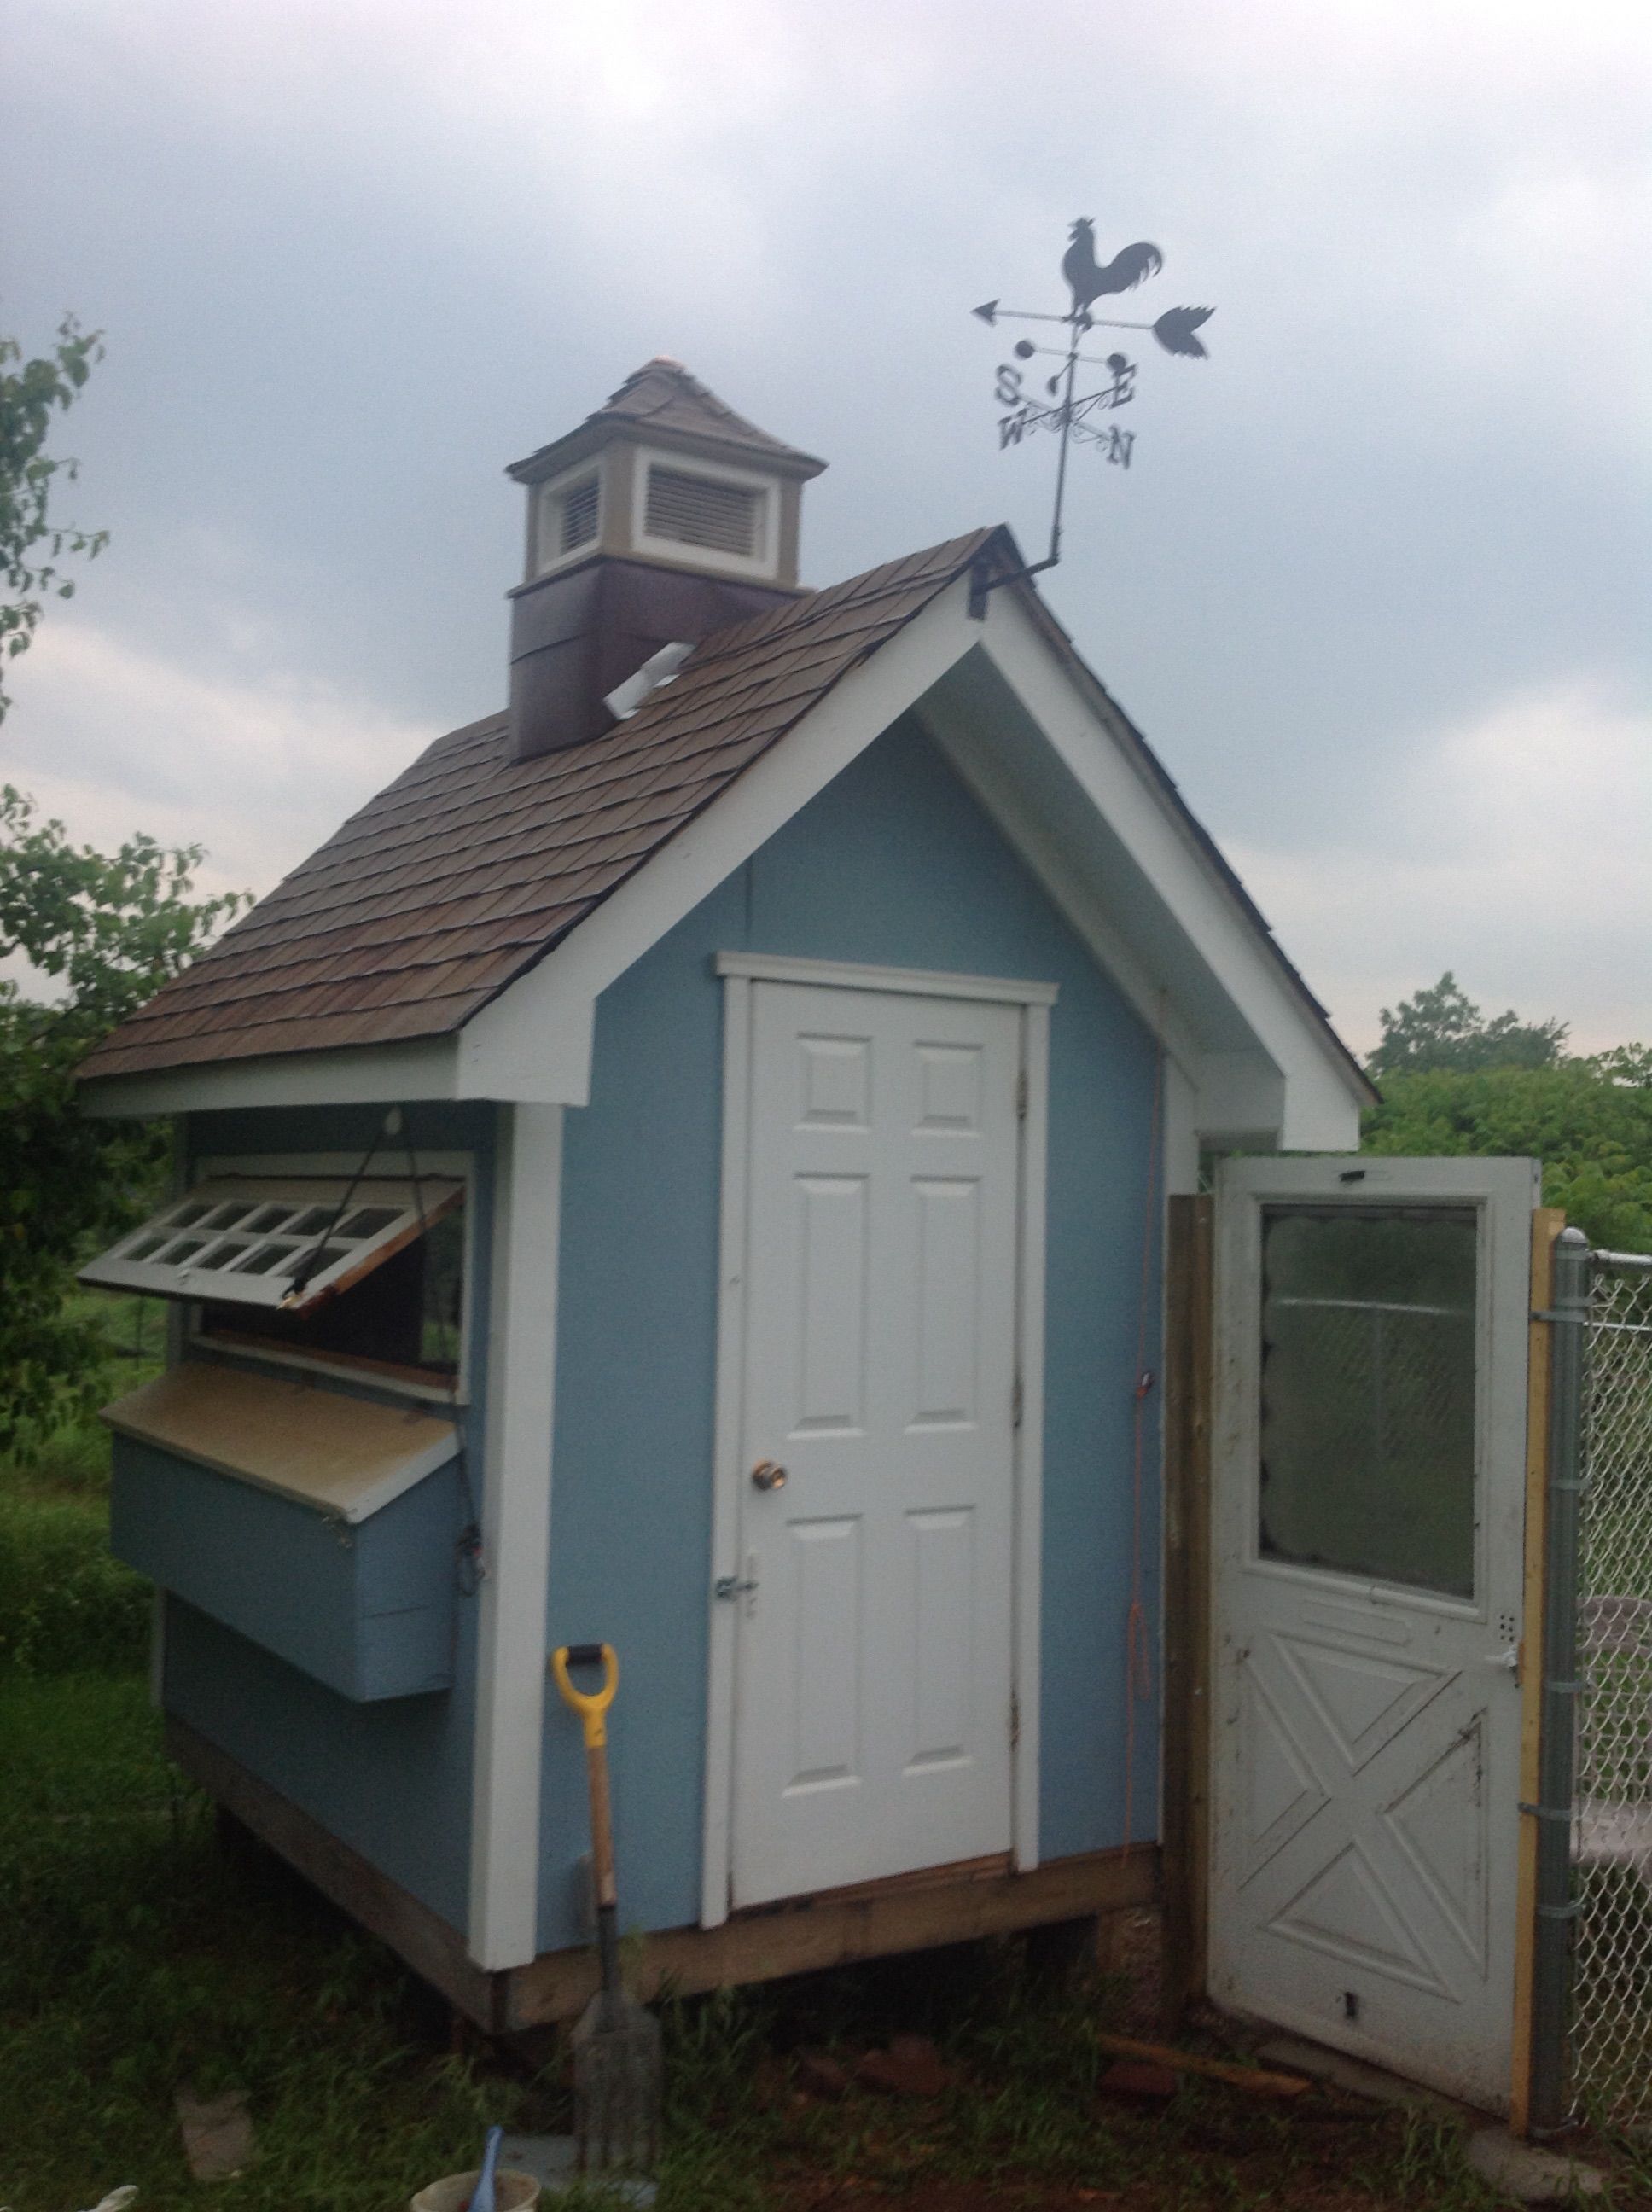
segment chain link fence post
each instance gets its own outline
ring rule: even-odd
[[[1540,1733],[1533,2025],[1531,2124],[1534,2135],[1558,2130],[1570,2113],[1569,2057],[1572,1940],[1577,1907],[1572,1893],[1571,1844],[1576,1766],[1580,1498],[1582,1480],[1586,1334],[1590,1299],[1590,1250],[1581,1231],[1568,1227],[1555,1247],[1549,1454],[1544,1632],[1544,1676]]]

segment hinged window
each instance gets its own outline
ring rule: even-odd
[[[762,489],[654,465],[649,466],[644,526],[647,535],[744,558],[762,556],[762,522],[765,495]]]
[[[362,1178],[352,1187],[349,1178],[225,1176],[203,1182],[159,1209],[149,1219],[79,1272],[87,1285],[203,1301],[302,1320],[395,1257],[461,1205],[465,1184],[453,1179]]]

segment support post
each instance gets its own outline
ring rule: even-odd
[[[1532,1316],[1528,1328],[1527,1464],[1524,1527],[1524,1580],[1520,1679],[1521,1705],[1519,1797],[1522,1808],[1518,1841],[1514,2013],[1509,2118],[1511,2132],[1522,2138],[1529,2134],[1533,2045],[1532,2018],[1539,1821],[1534,1808],[1540,1790],[1540,1750],[1544,1680],[1543,1613],[1546,1584],[1552,1326],[1546,1316],[1552,1307],[1555,1243],[1566,1222],[1563,1209],[1539,1207],[1533,1213],[1530,1283]]]
[[[1167,1207],[1165,1385],[1165,1608],[1163,1641],[1164,1703],[1162,1807],[1163,1947],[1163,1999],[1165,2030],[1173,2033],[1206,1990],[1209,1792],[1210,1451],[1213,1201],[1207,1196],[1172,1195]]]
[[[1575,1917],[1570,1859],[1577,1696],[1577,1609],[1581,1495],[1584,1470],[1583,1437],[1586,1328],[1589,1304],[1591,1252],[1581,1231],[1569,1227],[1557,1240],[1554,1255],[1542,1705],[1539,1790],[1533,1814],[1536,1827],[1536,1896],[1532,1984],[1532,2023],[1529,2126],[1534,2134],[1551,2133],[1564,2125],[1568,2113],[1568,2055],[1572,1937]]]
[[[472,1794],[468,1950],[475,1965],[487,1971],[524,1966],[536,1956],[554,1384],[559,1256],[562,1108],[519,1103],[501,1109],[489,1317],[490,1355],[483,1496],[484,1577],[480,1592]]]

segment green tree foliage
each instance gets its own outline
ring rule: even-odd
[[[1569,1024],[1556,1019],[1531,1024],[1521,1023],[1511,1009],[1487,1021],[1447,970],[1435,987],[1421,990],[1395,1008],[1381,1010],[1382,1040],[1367,1061],[1369,1072],[1381,1083],[1394,1076],[1436,1071],[1479,1072],[1494,1068],[1552,1066],[1559,1061]]]
[[[76,584],[58,565],[66,556],[95,556],[106,543],[106,534],[53,521],[51,503],[59,478],[73,482],[79,466],[73,459],[51,457],[45,450],[54,413],[67,410],[104,352],[97,332],[82,332],[73,316],[66,316],[58,330],[56,345],[45,356],[26,361],[16,341],[0,337],[0,573],[5,595],[0,599],[0,679],[9,661],[27,649],[40,619],[44,597],[70,598]],[[0,719],[11,703],[0,680]]]
[[[1544,1163],[1544,1202],[1561,1207],[1597,1247],[1652,1252],[1652,1048],[1632,1044],[1595,1057],[1567,1056],[1562,1049],[1568,1025],[1558,1020],[1522,1024],[1511,1011],[1487,1022],[1447,971],[1437,985],[1382,1013],[1382,1039],[1367,1063],[1383,1091],[1382,1103],[1365,1115],[1362,1142],[1367,1152],[1400,1156],[1514,1155],[1535,1157]]]
[[[15,981],[0,981],[0,1450],[25,1450],[44,1425],[97,1389],[104,1348],[94,1322],[64,1304],[68,1270],[97,1240],[111,1237],[138,1216],[154,1192],[167,1153],[164,1127],[87,1119],[78,1112],[72,1071],[96,1042],[176,972],[246,901],[237,893],[197,900],[191,891],[200,848],[167,849],[139,835],[110,855],[70,843],[60,822],[39,819],[30,799],[9,786],[0,787],[0,957],[21,955],[58,994],[51,1002],[28,996]]]

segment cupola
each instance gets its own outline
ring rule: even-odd
[[[592,739],[616,719],[604,701],[665,645],[689,643],[797,597],[800,488],[826,464],[775,439],[741,417],[674,361],[657,357],[641,368],[577,428],[509,468],[527,493],[526,575],[512,594],[511,714],[513,752],[519,759]]]

